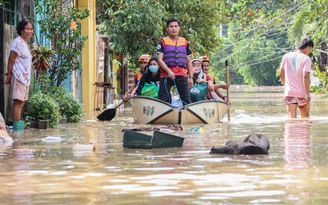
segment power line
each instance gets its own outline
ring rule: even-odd
[[[246,27],[242,29],[245,31],[239,32],[232,32],[235,33],[243,33],[253,31],[259,28],[264,27],[268,25],[274,20],[276,20],[276,19],[281,17],[281,15],[290,13],[292,11],[295,9],[296,9],[300,6],[297,4],[296,5],[285,12],[281,12],[281,14],[276,16],[265,23],[261,25],[259,25],[249,30],[245,30],[248,28]],[[250,27],[252,26],[247,26]]]
[[[281,58],[284,56],[282,55],[274,58],[272,58],[270,59],[265,61],[257,62],[252,64],[242,65],[244,66],[251,66],[263,63],[268,62],[269,62],[276,59]],[[241,65],[237,65],[240,66],[241,66]]]

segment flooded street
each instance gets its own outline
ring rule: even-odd
[[[14,147],[9,149],[0,148],[0,204],[159,204],[163,205],[204,204],[328,204],[328,138],[325,130],[328,122],[328,99],[312,94],[311,111],[311,119],[288,120],[283,101],[283,87],[263,87],[231,86],[231,98],[232,106],[230,112],[231,118],[229,123],[226,115],[223,123],[199,126],[205,128],[206,132],[186,132],[193,125],[183,125],[184,131],[170,131],[173,134],[185,137],[183,148],[157,149],[123,149],[122,144],[122,129],[131,127],[150,126],[134,124],[131,109],[127,108],[123,111],[117,111],[115,118],[109,122],[101,122],[90,118],[79,124],[61,124],[58,129],[39,130],[35,129],[26,130],[22,133],[17,132],[9,134],[15,139]],[[242,140],[252,133],[265,134],[272,144],[268,155],[235,156],[219,154],[209,155],[212,146],[221,146],[229,140]],[[91,142],[93,146],[79,146],[79,144],[89,145]],[[97,151],[92,151],[94,145]]]

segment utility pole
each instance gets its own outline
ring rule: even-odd
[[[320,52],[322,67],[323,70],[326,70],[327,60],[327,53],[321,52]],[[324,51],[328,50],[327,49],[327,44],[326,42],[322,42],[321,45],[321,49]]]

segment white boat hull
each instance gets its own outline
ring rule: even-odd
[[[170,104],[154,98],[150,98],[141,96],[136,97],[129,99],[132,107],[135,120],[137,123],[146,124],[200,124],[198,123],[207,124],[221,122],[225,114],[229,107],[227,103],[223,101],[207,100],[201,101],[187,105],[181,110],[174,108]]]

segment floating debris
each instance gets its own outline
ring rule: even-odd
[[[212,147],[210,154],[227,154],[238,155],[242,154],[246,155],[259,154],[268,154],[268,150],[270,149],[270,143],[266,136],[261,134],[250,134],[243,142],[237,141],[228,141],[224,146],[216,147]]]
[[[74,144],[73,149],[73,151],[96,151],[96,146],[92,144]]]
[[[42,142],[47,143],[59,143],[63,140],[62,139],[61,137],[50,136],[47,136],[47,137],[42,139]]]

